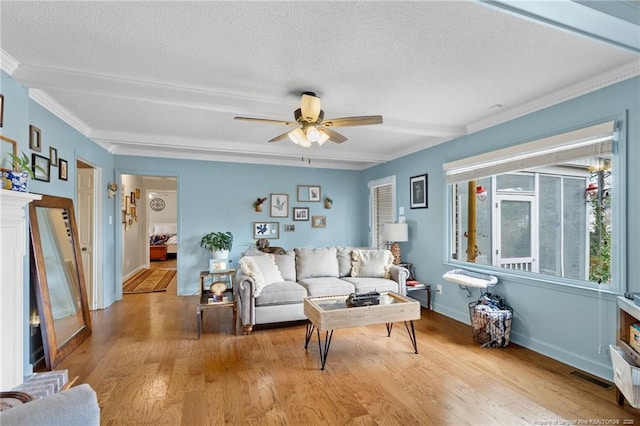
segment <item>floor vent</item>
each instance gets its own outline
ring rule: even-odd
[[[611,384],[600,379],[580,371],[573,371],[569,374],[573,376],[591,383],[605,390],[609,390],[613,388]]]

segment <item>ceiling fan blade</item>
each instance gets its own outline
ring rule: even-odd
[[[243,117],[237,116],[233,119],[239,120],[250,121],[254,121],[272,124],[282,125],[289,126],[295,126],[299,125],[297,122],[293,121],[278,120],[268,119],[259,118],[247,117]]]
[[[367,116],[347,117],[331,119],[328,119],[319,123],[321,126],[330,127],[339,127],[356,126],[369,125],[380,124],[384,121],[381,115],[374,115],[372,116]]]
[[[304,92],[301,97],[301,110],[302,116],[306,122],[316,122],[319,117],[321,109],[321,105],[320,98],[316,96],[311,92]]]
[[[347,138],[339,133],[327,128],[319,128],[321,129],[317,129],[322,133],[324,133],[329,137],[329,141],[336,143],[341,143],[346,142]]]
[[[282,141],[283,140],[288,139],[289,132],[287,132],[275,137],[268,141],[269,143]]]

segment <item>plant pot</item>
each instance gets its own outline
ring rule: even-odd
[[[262,212],[262,205],[256,205],[255,207],[255,211],[258,212]]]
[[[332,203],[325,201],[324,204],[324,208],[327,209],[331,209]]]
[[[27,192],[27,185],[29,173],[25,172],[11,171],[6,171],[1,171],[2,187],[3,189],[21,192]]]
[[[229,250],[218,250],[216,251],[212,251],[212,258],[215,259],[228,259],[229,254]]]

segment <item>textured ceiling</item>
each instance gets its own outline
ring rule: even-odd
[[[361,169],[405,155],[595,89],[607,83],[638,75],[640,63],[637,51],[625,49],[474,2],[0,2],[2,69],[9,68],[6,58],[13,58],[12,76],[31,89],[31,96],[113,153],[124,154],[299,165],[301,157],[311,158],[312,166]],[[304,149],[286,141],[268,145],[267,141],[287,130],[281,126],[232,120],[237,115],[292,120],[301,91],[315,91],[321,98],[326,118],[378,114],[385,118],[381,125],[337,129],[348,138],[348,142]],[[622,28],[637,29],[636,24],[620,20]]]

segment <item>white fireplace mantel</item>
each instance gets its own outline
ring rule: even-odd
[[[24,286],[24,257],[26,253],[26,219],[25,206],[32,201],[42,199],[41,195],[0,189],[0,263],[1,269],[0,280],[0,338],[2,349],[0,353],[0,390],[9,390],[22,383],[24,374],[24,352],[25,338],[24,334],[25,326],[24,307],[26,303],[24,299],[26,292]]]

